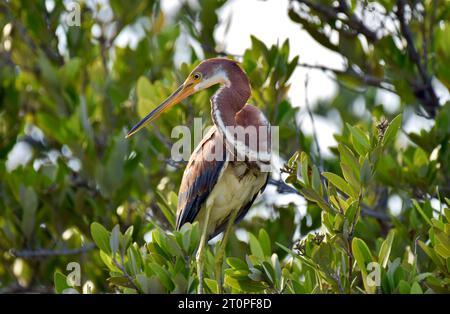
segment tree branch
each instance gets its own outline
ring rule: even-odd
[[[10,254],[18,258],[30,259],[41,258],[51,257],[56,256],[71,255],[82,254],[92,250],[97,246],[92,243],[86,245],[79,248],[71,249],[67,248],[51,250],[52,249],[45,249],[25,250],[21,250],[11,249]]]
[[[361,202],[361,214],[364,216],[374,217],[382,221],[390,222],[390,218],[387,214],[378,210],[380,208],[378,202],[375,207],[371,207]],[[268,184],[275,186],[277,188],[276,191],[281,194],[294,194],[301,195],[301,193],[281,180],[277,180],[271,177],[268,180]]]
[[[116,259],[114,256],[112,259],[113,264],[120,269],[131,285],[138,293],[140,291],[139,287],[136,285],[133,279],[128,273],[125,268],[123,264],[119,264]]]
[[[394,87],[392,85],[388,80],[384,79],[368,74],[358,74],[356,71],[349,67],[347,70],[340,70],[332,68],[322,65],[316,65],[304,63],[298,63],[296,66],[309,69],[321,70],[320,71],[333,73],[335,75],[348,75],[355,78],[361,82],[366,85],[372,86],[389,91],[390,92],[395,93]]]
[[[309,100],[307,96],[307,92],[308,84],[309,80],[307,75],[305,81],[305,104],[307,111],[308,114],[311,121],[312,127],[312,134],[315,144],[319,161],[319,165],[318,165],[321,172],[325,171],[324,170],[324,166],[320,147],[319,142],[317,136],[317,129],[316,129],[314,117],[312,113],[311,109],[309,105]]]
[[[361,34],[365,36],[369,42],[375,43],[379,39],[375,31],[373,31],[366,26],[361,19],[356,16],[355,14],[351,13],[345,0],[340,0],[339,3],[340,3],[338,7],[334,7],[321,4],[317,1],[303,0],[296,0],[297,2],[305,4],[306,6],[322,15],[329,20],[338,20],[347,25],[350,29],[355,30],[356,34]],[[344,14],[348,19],[344,19],[339,16],[339,14]]]
[[[416,84],[413,86],[416,97],[421,101],[425,109],[433,119],[439,106],[439,100],[431,83],[431,79],[425,67],[415,46],[412,33],[406,21],[405,14],[406,0],[398,0],[396,14],[400,24],[400,30],[407,43],[407,50],[411,60],[415,64],[421,78],[422,84]]]

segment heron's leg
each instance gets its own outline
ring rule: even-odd
[[[208,235],[207,233],[209,221],[210,214],[212,206],[208,205],[207,205],[205,209],[206,211],[205,218],[203,223],[201,236],[200,243],[197,253],[196,259],[197,265],[197,273],[199,281],[198,292],[198,294],[203,294],[203,275],[204,261],[204,257],[207,239]]]
[[[218,287],[218,293],[221,294],[223,293],[223,278],[222,273],[223,261],[225,253],[225,251],[229,236],[233,227],[234,222],[236,218],[237,214],[238,211],[233,211],[227,223],[227,225],[217,253],[216,254],[215,267],[216,275],[216,279]]]

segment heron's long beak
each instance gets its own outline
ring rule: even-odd
[[[195,92],[194,88],[194,84],[191,82],[186,82],[178,88],[164,101],[157,107],[153,110],[138,123],[130,130],[126,136],[126,138],[129,138],[140,130],[146,125],[158,117],[162,113],[175,105]]]

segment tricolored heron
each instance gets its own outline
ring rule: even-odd
[[[267,183],[270,164],[270,124],[259,109],[246,103],[252,93],[248,78],[237,62],[224,58],[213,58],[204,61],[195,68],[182,85],[129,131],[127,137],[130,137],[162,113],[192,94],[216,84],[222,85],[211,99],[212,117],[214,125],[198,145],[191,156],[183,175],[178,197],[176,225],[177,231],[184,223],[198,221],[200,226],[201,236],[196,258],[199,283],[198,292],[203,293],[203,277],[204,253],[207,240],[225,231],[215,258],[215,270],[219,293],[223,292],[222,271],[224,252],[233,224],[243,218],[257,197],[264,189]],[[246,137],[245,131],[252,127],[255,132]],[[238,130],[244,130],[244,138],[239,137]]]

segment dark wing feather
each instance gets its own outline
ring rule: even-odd
[[[240,209],[238,213],[234,222],[234,224],[236,224],[240,222],[245,216],[253,204],[256,199],[265,189],[267,185],[269,177],[267,174],[267,178],[264,184],[258,192],[253,196],[251,200]],[[229,220],[225,219],[216,229],[213,233],[209,238],[209,240],[213,238],[225,230]]]
[[[176,225],[178,231],[184,223],[188,222],[192,223],[195,219],[201,207],[206,200],[218,180],[225,162],[226,152],[222,139],[214,126],[198,146],[200,146],[192,155],[183,175],[178,198],[178,203]],[[216,145],[222,145],[223,158],[218,161],[213,158],[208,158],[209,154],[214,154]]]

